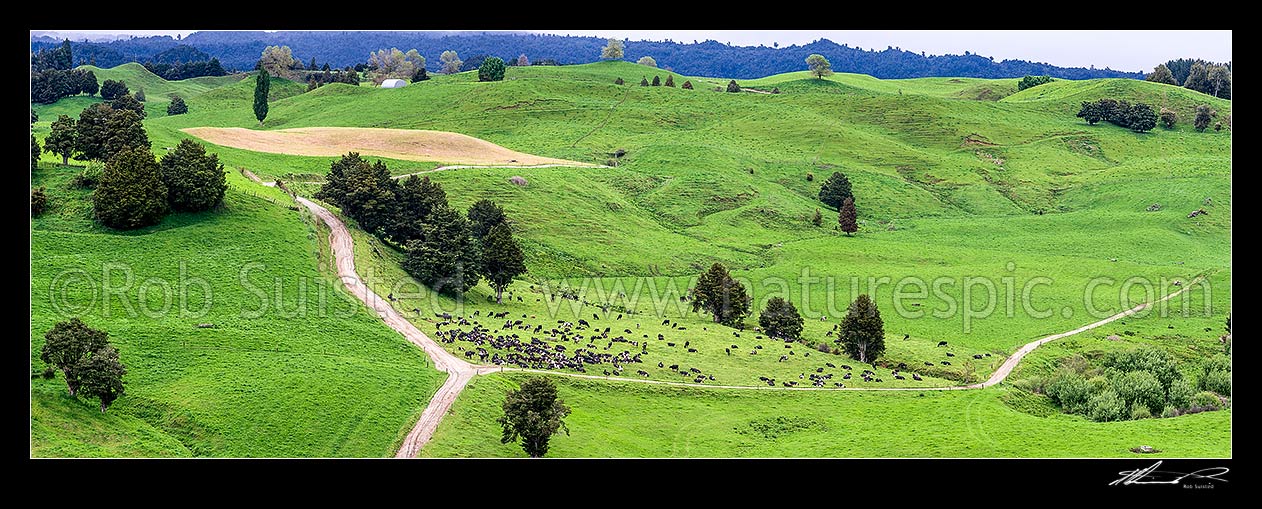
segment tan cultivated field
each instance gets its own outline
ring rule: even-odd
[[[217,145],[254,151],[305,156],[338,156],[353,151],[363,154],[398,159],[472,165],[529,165],[556,164],[580,166],[594,166],[590,164],[520,153],[474,137],[456,133],[439,131],[372,128],[328,127],[297,128],[268,131],[234,128],[199,127],[182,129],[182,131]]]

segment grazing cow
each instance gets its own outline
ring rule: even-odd
[[[841,368],[849,371],[850,370],[852,369],[851,366],[847,365],[842,365]]]
[[[894,375],[894,378],[898,380],[905,380],[905,377],[901,375]]]
[[[683,346],[687,347],[690,346],[690,340],[686,340],[685,345]]]
[[[667,319],[663,321],[661,325],[665,326],[670,324],[670,320],[668,319]]]
[[[979,354],[975,354],[972,357],[975,359],[979,359],[977,360],[983,359],[983,356]]]
[[[898,365],[898,369],[906,369],[906,364],[900,362]]]
[[[663,362],[659,362],[658,365],[659,368],[663,368],[664,366]]]
[[[927,361],[923,363],[927,366],[932,366],[935,364]]]
[[[726,355],[730,356],[731,355],[730,348],[725,348],[725,351]]]
[[[786,355],[782,355],[779,360],[778,362],[782,362],[788,360],[788,356]]]
[[[674,347],[675,345],[676,344],[672,342],[668,342],[667,345],[670,347]]]
[[[617,318],[617,320],[621,320],[623,316],[622,314],[619,314]]]
[[[914,373],[912,374],[913,380],[920,381],[923,379],[917,374]]]
[[[786,349],[791,349],[793,345],[787,344],[785,346]]]
[[[952,364],[948,361],[942,361],[941,363],[944,365],[950,365]]]
[[[633,332],[629,329],[624,329],[624,333],[629,334],[630,334]]]
[[[672,370],[678,370],[679,367],[678,364],[674,364],[669,366],[669,368]]]
[[[645,371],[641,370],[637,370],[637,374],[641,375],[643,377],[648,377],[649,375],[649,373]]]
[[[733,331],[733,335],[736,337],[740,337],[739,332]]]
[[[948,352],[946,354],[947,357],[953,357],[956,355],[952,354],[954,353]]]
[[[659,333],[658,336],[658,340],[664,340],[664,335]]]
[[[846,373],[843,377],[844,380],[848,380],[851,379],[851,375],[850,373]]]
[[[804,373],[803,373],[799,375],[799,379],[804,379]]]
[[[738,345],[734,344],[733,344],[729,346],[733,349],[738,349]]]
[[[761,345],[757,345],[756,344],[755,349],[762,349],[762,346]]]
[[[689,370],[690,372],[700,374],[701,372],[701,370],[697,368],[693,367],[690,367]]]
[[[612,374],[607,370],[603,370],[604,377],[605,376],[609,376]]]
[[[827,362],[826,365],[827,367],[836,369],[836,366],[830,362]]]
[[[940,341],[937,345],[937,347],[942,347],[947,346],[948,342],[946,341]]]
[[[991,353],[984,353],[985,357],[991,357]]]
[[[875,381],[879,383],[881,383],[884,381],[880,378],[875,378]]]
[[[688,353],[697,353],[697,349],[693,348],[689,348],[687,349]]]
[[[817,368],[816,371],[818,373],[822,373],[824,370],[824,368],[820,367],[821,368]]]
[[[905,334],[903,339],[906,340],[910,339],[909,338],[909,334]]]
[[[834,386],[839,388],[843,388],[845,387],[843,383],[838,382],[834,382]]]

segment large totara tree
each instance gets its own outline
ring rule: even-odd
[[[834,172],[822,185],[819,194],[820,201],[832,207],[839,209],[846,198],[853,197],[851,183],[845,175],[839,172]]]
[[[268,97],[270,90],[270,77],[266,69],[260,69],[259,73],[256,79],[253,108],[256,118],[259,122],[260,128],[268,113],[269,106],[268,101]]]
[[[173,210],[182,211],[202,211],[216,207],[222,203],[227,187],[224,167],[219,162],[217,154],[208,154],[204,146],[190,139],[183,139],[176,148],[160,158],[161,178],[168,191],[168,203]]]
[[[47,364],[45,376],[50,377],[53,370],[62,370],[70,396],[77,396],[82,380],[78,369],[85,358],[108,345],[108,333],[89,327],[77,317],[56,324],[45,335],[45,342],[41,349],[41,360]]]
[[[116,110],[104,103],[98,103],[85,108],[80,114],[79,120],[75,125],[77,159],[85,160],[106,161],[122,150],[128,148],[141,148],[149,150],[150,144],[139,116],[132,110]]]
[[[178,115],[187,113],[188,108],[185,102],[179,95],[172,97],[171,101],[168,106],[167,111],[168,116]]]
[[[823,56],[819,54],[810,54],[805,60],[808,66],[809,72],[818,79],[822,79],[823,77],[832,75],[833,73],[830,62]]]
[[[81,360],[75,371],[80,380],[80,393],[85,396],[99,398],[102,414],[120,396],[124,393],[124,383],[122,379],[127,372],[126,368],[120,361],[116,350],[113,346],[107,345],[95,351],[88,357]]]
[[[512,235],[509,226],[503,221],[490,228],[480,241],[480,249],[482,256],[482,263],[481,272],[495,292],[497,303],[502,303],[502,293],[514,279],[527,271],[524,261],[524,256],[520,247]]]
[[[146,116],[146,112],[143,104],[135,97],[131,94],[124,94],[110,102],[110,105],[115,111],[128,110],[135,112],[139,118],[143,120]]]
[[[750,313],[751,301],[743,284],[733,278],[723,265],[715,262],[709,270],[700,276],[692,291],[692,310],[696,312],[703,309],[711,314],[715,322],[732,327],[743,326],[743,319]]]
[[[759,318],[759,325],[768,336],[775,338],[795,340],[799,338],[805,322],[794,305],[782,297],[772,297],[767,303]]]
[[[478,69],[478,79],[483,82],[500,81],[504,79],[506,68],[504,61],[497,57],[488,57],[483,60]]]
[[[883,321],[877,308],[867,294],[860,294],[850,306],[847,315],[841,323],[838,338],[834,341],[840,344],[848,356],[861,362],[868,363],[874,362],[885,350]]]
[[[616,60],[622,59],[624,55],[624,45],[622,41],[614,38],[608,38],[606,46],[602,48],[600,57],[601,59]]]
[[[75,128],[75,121],[67,115],[59,115],[57,119],[51,125],[51,131],[45,140],[44,151],[61,156],[63,160],[63,165],[68,164],[68,160],[74,153],[76,145],[77,132]]]
[[[95,217],[103,224],[112,228],[126,230],[157,224],[168,211],[166,184],[162,182],[160,168],[148,148],[125,148],[112,157],[106,164],[97,187],[93,194]]]
[[[532,377],[523,382],[520,389],[508,392],[502,407],[505,414],[496,421],[501,424],[503,434],[500,442],[505,444],[521,440],[521,447],[531,457],[536,458],[544,456],[548,452],[550,438],[559,431],[570,432],[563,419],[570,414],[572,410],[558,397],[556,385],[549,379],[542,377]]]
[[[452,296],[465,293],[476,285],[480,278],[479,270],[482,261],[476,241],[472,237],[471,227],[464,215],[450,207],[444,206],[431,212],[428,219],[421,227],[421,239],[408,242],[407,247],[408,254],[402,266],[406,272],[438,293]]]
[[[844,232],[849,236],[856,232],[858,228],[857,219],[857,213],[854,204],[853,197],[846,197],[839,212],[839,229]]]
[[[124,82],[106,79],[101,83],[99,91],[102,99],[106,101],[112,101],[123,95],[129,94],[128,88]]]

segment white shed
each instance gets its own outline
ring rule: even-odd
[[[386,79],[381,83],[380,88],[401,88],[407,86],[407,82],[401,79]]]

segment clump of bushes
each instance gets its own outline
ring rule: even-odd
[[[1027,75],[1018,81],[1018,91],[1020,91],[1054,81],[1050,76],[1033,76]]]
[[[47,197],[45,193],[45,187],[41,186],[40,188],[31,188],[31,214],[32,218],[40,216],[45,211],[47,203]]]
[[[71,186],[82,189],[94,189],[99,183],[104,166],[102,162],[94,161],[88,163],[85,168],[71,179]]]
[[[1077,116],[1085,119],[1091,126],[1102,120],[1139,132],[1149,131],[1157,125],[1158,115],[1151,105],[1144,103],[1136,103],[1132,104],[1125,100],[1120,101],[1108,98],[1104,98],[1094,102],[1083,102]]]
[[[1083,357],[1076,356],[1062,360],[1062,368],[1045,380],[1035,380],[1021,388],[1043,393],[1066,413],[1082,415],[1099,422],[1165,417],[1218,409],[1223,407],[1219,395],[1230,395],[1230,362],[1226,356],[1218,355],[1203,364],[1196,388],[1183,376],[1173,358],[1165,351],[1153,346],[1128,351],[1111,353],[1103,358],[1103,368],[1091,368]]]

